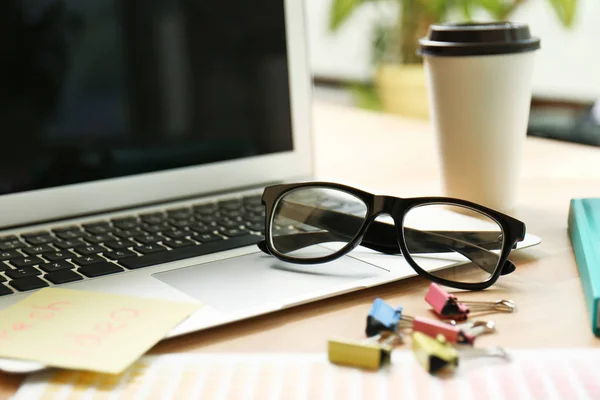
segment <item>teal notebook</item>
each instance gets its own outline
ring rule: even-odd
[[[592,329],[596,336],[600,336],[600,316],[599,312],[600,304],[600,198],[585,198],[581,199],[572,199],[570,205],[568,223],[569,234],[573,247],[587,305]]]

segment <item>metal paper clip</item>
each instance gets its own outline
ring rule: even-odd
[[[515,303],[511,300],[498,300],[493,302],[471,301],[461,301],[461,303],[467,305],[471,312],[488,311],[493,311],[506,312],[511,313],[515,311],[516,307]]]
[[[472,345],[477,337],[483,334],[490,334],[496,332],[496,326],[494,321],[474,321],[472,322],[456,325],[456,328],[460,329],[463,334],[464,342],[458,342],[464,344],[470,344]]]
[[[500,300],[492,302],[470,301],[459,301],[457,297],[444,291],[439,285],[432,283],[425,298],[425,299],[433,308],[438,315],[443,318],[453,318],[457,320],[463,321],[467,319],[470,312],[492,311],[509,312],[513,312],[516,308],[515,303],[510,300]]]
[[[401,307],[394,308],[386,303],[381,298],[376,298],[374,301],[367,318],[366,335],[370,337],[377,335],[385,331],[396,332],[402,314],[403,308]]]
[[[340,339],[328,340],[328,357],[329,361],[335,364],[356,367],[366,369],[375,370],[379,368],[390,361],[393,344],[400,337],[394,334],[387,335],[379,335],[360,341],[351,341]]]

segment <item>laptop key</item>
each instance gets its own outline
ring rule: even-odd
[[[59,238],[63,240],[68,240],[78,238],[83,236],[87,234],[83,231],[79,229],[72,229],[74,230],[69,230],[61,232],[55,232],[55,235]]]
[[[66,250],[63,250],[63,251],[48,253],[43,254],[44,258],[45,258],[49,261],[59,261],[71,258],[76,257],[76,255],[70,251]]]
[[[126,218],[112,219],[113,224],[116,228],[123,229],[132,229],[138,227],[139,227],[140,223],[137,219],[132,217],[131,217]]]
[[[78,246],[86,245],[87,243],[81,238],[76,238],[78,239],[62,240],[58,240],[53,243],[53,244],[61,249],[69,249]]]
[[[102,262],[106,261],[101,257],[97,255],[88,255],[86,256],[73,258],[72,261],[76,264],[80,266],[84,266]]]
[[[0,272],[12,269],[12,268],[5,263],[1,262],[0,263]]]
[[[173,219],[171,219],[167,221],[170,226],[177,228],[186,228],[196,223],[196,219],[189,217],[191,218],[177,220]]]
[[[54,284],[62,284],[81,280],[84,278],[75,272],[70,270],[61,270],[44,275],[44,278]]]
[[[130,258],[119,261],[121,265],[129,269],[136,269],[155,265],[204,255],[255,244],[262,240],[262,236],[252,235],[246,235],[237,237],[227,240],[223,240],[205,244],[180,248],[169,251],[153,253],[138,257]]]
[[[8,251],[4,251],[0,252],[0,261],[10,260],[10,259],[22,257],[22,255],[16,251],[12,250],[6,250]]]
[[[86,238],[87,241],[94,244],[105,243],[103,242],[111,241],[115,239],[112,235],[108,234],[103,234],[101,235],[93,235]]]
[[[28,267],[31,266],[39,264],[43,262],[39,257],[35,256],[31,256],[29,257],[25,257],[17,258],[10,260],[10,263],[14,266],[18,268]]]
[[[193,239],[201,242],[202,243],[207,243],[224,240],[224,238],[220,236],[213,233],[203,233],[201,234],[197,234],[192,236]]]
[[[169,217],[170,218],[176,220],[185,220],[191,218],[192,216],[193,215],[191,210],[187,210],[189,211],[182,211],[170,213],[167,210]]]
[[[42,244],[44,245],[32,246],[23,248],[22,251],[29,255],[38,255],[44,253],[48,253],[55,252],[55,249],[46,244]]]
[[[5,282],[6,280],[6,278],[2,275],[0,275],[0,282]]]
[[[139,252],[143,254],[146,254],[158,252],[167,251],[168,250],[164,247],[160,245],[156,244],[146,244],[144,245],[135,247],[134,249]]]
[[[178,248],[196,245],[193,241],[186,239],[174,239],[170,240],[164,240],[163,244],[171,248]]]
[[[2,284],[0,284],[0,296],[2,296],[9,295],[14,293],[11,289],[6,286]]]
[[[15,235],[8,235],[0,237],[0,242],[4,242],[9,241],[16,240],[20,239]]]
[[[165,230],[167,230],[171,227],[166,223],[168,222],[163,222],[163,223],[151,225],[145,225],[141,227],[146,233],[148,233],[152,234],[161,232]]]
[[[127,248],[135,246],[136,244],[132,241],[128,239],[123,239],[125,240],[116,240],[110,241],[105,243],[105,246],[108,247],[113,250],[127,249]]]
[[[217,226],[202,224],[204,223],[198,223],[191,226],[191,229],[195,232],[202,234],[208,233],[212,233],[219,228]]]
[[[28,237],[24,240],[28,243],[33,246],[49,243],[53,242],[55,240],[52,236],[48,235],[44,235]]]
[[[88,277],[96,277],[115,273],[120,272],[125,270],[113,263],[104,261],[106,262],[101,262],[88,265],[80,267],[77,271],[82,274]]]
[[[85,228],[85,230],[88,234],[93,235],[101,235],[114,232],[117,229],[107,224],[103,225],[93,226]]]
[[[16,279],[28,277],[33,276],[41,275],[41,271],[33,267],[23,267],[23,268],[8,270],[10,271],[5,271],[5,275],[10,279]]]
[[[242,198],[244,205],[262,205],[262,200],[261,202],[262,196],[260,195],[253,195],[251,196],[247,196]]]
[[[21,248],[26,246],[27,245],[23,242],[19,240],[8,240],[10,241],[0,242],[0,250],[4,251],[7,250],[12,250]]]
[[[264,222],[262,223],[244,223],[244,226],[248,229],[259,232],[264,233],[265,229],[265,225]]]
[[[86,246],[80,246],[74,247],[74,250],[79,254],[83,256],[88,255],[92,255],[100,253],[106,250],[102,247],[98,245],[88,245]]]
[[[127,239],[139,234],[143,233],[141,229],[139,227],[137,228],[122,230],[118,230],[113,233],[114,236],[119,238],[122,239]]]
[[[54,262],[48,263],[44,263],[39,265],[39,268],[45,272],[50,273],[58,271],[70,269],[74,269],[76,267],[75,266],[67,261],[56,261]]]
[[[242,224],[238,221],[220,221],[218,224],[220,227],[230,229],[235,228],[239,228]]]
[[[157,243],[163,239],[163,238],[157,235],[150,235],[152,234],[145,235],[141,234],[143,235],[137,235],[132,238],[135,240],[143,244],[152,244]]]
[[[144,214],[140,215],[140,220],[146,224],[152,225],[155,224],[159,224],[165,221],[165,216],[161,213],[147,213],[149,214]]]
[[[49,284],[36,276],[29,277],[23,278],[13,280],[9,282],[9,285],[19,291],[27,291],[31,290],[38,289],[49,286]]]
[[[125,258],[131,257],[135,257],[138,255],[137,254],[129,250],[125,249],[120,249],[122,250],[117,250],[104,253],[105,254],[103,255],[112,260],[119,260]]]
[[[177,229],[173,229],[162,233],[164,234],[163,235],[171,239],[181,239],[185,238],[190,235],[190,231]]]
[[[221,233],[226,236],[232,238],[230,237],[235,237],[245,235],[249,233],[245,230],[234,228],[231,229],[225,229],[221,230]]]
[[[221,220],[222,217],[220,213],[216,213],[216,214],[205,215],[197,216],[196,219],[200,222],[202,222],[206,224],[215,223]]]

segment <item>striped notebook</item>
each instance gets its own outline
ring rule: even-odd
[[[166,399],[345,399],[565,399],[600,399],[600,371],[597,367],[600,356],[600,349],[588,349],[566,350],[510,350],[511,362],[488,358],[461,360],[461,364],[452,376],[436,377],[428,375],[418,363],[411,351],[397,350],[393,353],[392,364],[377,372],[366,372],[352,368],[334,366],[327,361],[325,354],[244,354],[194,353],[151,356],[144,357],[121,375],[108,375],[60,370],[47,371],[29,377],[15,395],[14,400],[38,399],[51,400]]]

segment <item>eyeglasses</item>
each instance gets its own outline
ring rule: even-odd
[[[347,254],[359,245],[386,254],[401,255],[418,274],[434,282],[450,287],[468,290],[481,290],[489,287],[496,282],[500,275],[506,275],[516,270],[514,264],[508,260],[509,253],[525,235],[525,224],[514,218],[483,206],[464,200],[442,197],[403,198],[376,195],[341,184],[321,182],[276,185],[265,188],[262,199],[266,209],[266,239],[259,244],[261,250],[283,261],[301,264],[314,264],[332,261]],[[380,219],[386,215],[391,216],[393,224]]]

